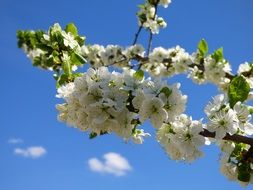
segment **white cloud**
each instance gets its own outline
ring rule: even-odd
[[[102,173],[112,174],[116,176],[125,176],[128,171],[132,170],[132,168],[129,163],[127,159],[120,155],[120,154],[112,152],[110,152],[103,155],[104,161],[102,161],[97,158],[92,158],[88,160],[88,164],[90,169],[95,172]]]
[[[23,143],[23,140],[20,138],[10,138],[8,141],[9,144],[19,144]]]
[[[15,148],[14,150],[14,154],[25,157],[30,158],[31,158],[35,159],[40,157],[46,154],[47,152],[45,148],[41,146],[31,146],[33,147],[28,147],[24,149],[22,148]]]

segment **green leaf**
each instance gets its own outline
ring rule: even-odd
[[[245,182],[249,182],[250,180],[250,172],[238,172],[237,180],[238,179],[240,181]]]
[[[87,39],[83,36],[76,36],[75,39],[81,47],[82,46],[83,46],[85,42],[85,39]]]
[[[75,25],[73,24],[75,23],[69,23],[66,27],[65,31],[68,33],[69,31],[74,37],[77,36],[78,36],[78,31]]]
[[[163,87],[160,92],[160,93],[164,93],[168,98],[171,94],[172,92],[172,90],[167,87]]]
[[[223,59],[223,48],[222,47],[218,49],[212,54],[212,58],[215,59],[216,62],[221,62]]]
[[[253,107],[250,107],[249,110],[250,114],[253,114]]]
[[[243,102],[246,100],[250,91],[250,87],[248,83],[245,78],[241,76],[236,76],[231,82],[228,89],[228,96],[231,109],[238,101]]]
[[[98,134],[94,132],[91,132],[89,135],[89,139],[92,139],[98,136]],[[101,131],[100,133],[100,137],[102,135],[108,134],[108,132]]]
[[[73,81],[76,79],[74,78],[80,77],[84,74],[80,73],[74,73],[72,76]]]
[[[133,76],[134,76],[134,78],[140,81],[143,80],[144,76],[144,72],[141,70],[139,70],[135,72]]]
[[[237,175],[238,180],[239,180],[243,182],[249,182],[250,180],[250,164],[247,162],[243,162],[239,164],[238,169],[238,177]]]
[[[198,49],[200,53],[203,57],[207,54],[208,50],[208,46],[207,42],[203,39],[199,42],[198,47]]]
[[[137,6],[138,8],[143,9],[145,8],[145,5],[143,4],[141,4]]]
[[[92,133],[89,134],[89,139],[95,139],[93,138],[97,137],[97,133],[92,132]]]
[[[71,54],[71,58],[70,58],[72,63],[74,63],[76,65],[80,65],[86,62],[87,62],[85,58],[84,58],[80,55],[74,52]]]
[[[71,65],[70,61],[64,61],[62,65],[62,68],[64,72],[67,76],[70,76],[72,72]]]
[[[59,76],[56,84],[56,88],[58,88],[64,84],[68,81],[68,76],[65,74],[61,74],[63,75]],[[56,76],[55,78],[57,79]]]
[[[53,48],[45,44],[39,43],[41,44],[37,44],[37,48],[38,48],[44,51],[51,52],[53,51]]]

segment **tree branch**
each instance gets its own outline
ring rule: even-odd
[[[147,56],[149,55],[151,48],[152,44],[153,34],[150,28],[149,29],[149,39],[148,43]],[[158,6],[159,1],[156,1],[158,2],[154,5],[155,11],[154,15],[152,19],[155,20],[157,14]]]
[[[151,48],[152,44],[153,34],[151,31],[151,29],[149,29],[150,33],[149,31],[149,39],[148,44],[147,55],[149,55]]]
[[[139,27],[137,32],[136,32],[134,40],[132,45],[135,45],[136,44],[140,33],[143,27],[142,23]]]
[[[250,145],[250,147],[248,151],[247,151],[243,157],[243,160],[250,160],[248,161],[253,162],[253,138],[251,138],[249,137],[236,134],[232,135],[226,134],[226,136],[222,139],[225,140],[231,141],[237,143],[242,143]],[[211,132],[206,129],[204,129],[201,133],[200,131],[200,135],[205,136],[203,137],[215,138],[215,132]]]
[[[253,138],[248,137],[236,134],[232,135],[226,134],[226,136],[222,139],[225,140],[232,141],[238,143],[243,143],[247,144],[251,146],[253,146]],[[200,135],[205,136],[203,137],[215,138],[215,132],[211,132],[206,129],[204,129],[201,133],[200,131]]]

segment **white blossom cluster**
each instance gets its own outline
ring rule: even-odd
[[[179,46],[178,46],[167,49],[160,47],[154,48],[152,52],[148,55],[147,60],[144,64],[140,59],[138,64],[142,64],[142,68],[146,71],[153,76],[158,77],[170,77],[176,74],[188,73],[188,77],[198,84],[209,82],[213,83],[219,86],[223,90],[227,90],[230,80],[226,75],[231,72],[231,68],[229,63],[224,59],[218,62],[210,55],[204,58],[202,64],[199,58],[198,52],[191,55]],[[113,45],[109,45],[105,47],[100,45],[94,44],[96,45],[84,46],[82,48],[82,54],[88,61],[92,67],[97,68],[103,66],[109,66],[114,65],[123,68],[128,68],[134,65],[130,62],[137,57],[144,58],[145,56],[145,51],[142,45],[135,45],[125,48],[119,46]]]
[[[205,144],[206,140],[203,136],[199,134],[203,129],[203,125],[201,121],[194,120],[190,117],[184,114],[180,114],[182,115],[177,116],[173,122],[165,124],[158,130],[157,135],[157,139],[158,141],[162,146],[170,157],[171,159],[176,160],[180,160],[188,162],[192,162],[193,161],[197,158],[203,155],[203,154],[199,149],[201,146]]]
[[[217,62],[211,55],[207,56],[201,60],[199,59],[199,55],[198,51],[191,55],[179,46],[175,46],[177,47],[167,49],[160,47],[154,48],[148,57],[149,57],[149,63],[144,65],[144,67],[151,75],[158,76],[172,76],[175,74],[188,73],[188,77],[192,79],[195,83],[201,84],[206,82],[210,82],[215,84],[219,86],[223,90],[227,90],[230,80],[226,75],[231,73],[231,68],[229,63],[224,59]]]
[[[205,127],[209,132],[215,132],[215,137],[216,143],[220,148],[223,153],[220,162],[221,165],[220,169],[221,173],[225,175],[229,180],[238,181],[242,185],[248,185],[249,183],[253,183],[253,165],[251,164],[250,178],[248,182],[244,182],[241,180],[239,180],[241,175],[246,175],[240,173],[240,167],[244,167],[244,166],[242,165],[246,163],[241,162],[243,153],[247,152],[250,146],[245,144],[235,143],[231,141],[222,140],[227,134],[231,135],[235,134],[239,134],[245,136],[249,136],[253,134],[253,125],[250,123],[251,119],[251,115],[248,107],[240,102],[238,102],[231,108],[227,101],[227,97],[223,94],[221,94],[214,97],[212,102],[211,102],[206,106],[205,111],[209,121]],[[249,166],[245,166],[246,169],[242,169],[247,171]]]
[[[233,142],[229,141],[223,141],[218,141],[218,147],[219,145],[221,149],[223,153],[223,154],[220,160],[220,170],[222,174],[226,176],[229,180],[238,182],[243,186],[245,186],[249,184],[253,184],[253,164],[251,163],[249,169],[250,167],[251,172],[248,173],[250,173],[250,177],[248,182],[245,182],[238,180],[239,173],[240,167],[242,163],[238,163],[238,161],[234,154],[237,145]],[[245,145],[238,145],[243,147],[246,152],[249,148],[249,145],[243,144]]]
[[[152,52],[150,53],[149,57],[149,61],[148,63],[144,65],[145,70],[149,72],[151,75],[156,76],[171,76],[175,74],[183,73],[187,71],[190,64],[191,65],[192,63],[191,56],[182,48],[179,46],[178,46],[171,48],[167,49],[160,47],[154,48]]]
[[[206,106],[205,111],[206,114],[209,120],[206,127],[208,131],[215,132],[215,138],[219,140],[220,140],[225,137],[227,133],[231,135],[235,134],[239,132],[244,135],[252,135],[253,133],[253,125],[250,123],[251,119],[251,115],[247,106],[239,102],[236,103],[233,108],[230,108],[230,107],[224,94],[219,94],[221,95],[218,95],[213,98],[213,102],[211,102]]]
[[[25,43],[24,45],[23,43],[22,48],[26,54],[28,58],[32,60],[32,61],[37,57],[41,57],[39,56],[44,55],[44,51],[41,51],[43,50],[36,48],[38,49],[29,49]]]
[[[56,105],[59,112],[58,119],[66,123],[71,126],[76,127],[82,130],[97,134],[113,132],[125,139],[129,139],[132,138],[134,142],[142,143],[144,137],[149,135],[142,130],[135,127],[149,119],[155,128],[160,128],[164,122],[174,121],[177,115],[182,113],[185,109],[185,105],[187,97],[181,94],[178,83],[172,86],[168,86],[165,82],[159,81],[153,81],[135,76],[136,72],[132,70],[126,70],[122,73],[108,71],[107,67],[101,67],[97,69],[90,69],[80,77],[76,78],[75,81],[59,88],[57,97],[64,99],[65,103]]]
[[[245,76],[245,78],[249,84],[251,89],[252,88],[253,88],[253,64],[251,63],[246,62],[244,63],[239,65],[238,72],[237,70],[238,75],[244,75],[244,73],[249,73],[249,76],[248,74],[246,78]]]
[[[193,53],[191,57],[192,61],[195,65],[189,69],[189,74],[188,76],[195,82],[199,84],[205,83],[206,82],[210,82],[215,84],[221,88],[221,89],[226,90],[230,82],[230,79],[226,77],[226,73],[231,73],[231,67],[229,63],[224,59],[221,60],[223,61],[218,61],[218,62],[210,55],[206,57],[203,59],[203,63],[200,63],[200,61],[198,57],[198,53]]]
[[[82,48],[82,54],[89,62],[93,68],[97,68],[103,66],[108,66],[113,65],[118,66],[122,68],[130,66],[129,61],[134,57],[139,56],[143,57],[145,52],[145,51],[142,45],[134,45],[124,49],[124,48],[121,47],[116,45],[109,45],[105,47],[104,46],[95,44],[96,45],[84,46]]]
[[[155,5],[150,3],[149,1],[146,1],[146,3],[142,5],[140,5],[140,9],[138,13],[137,13],[139,25],[144,27],[145,28],[150,29],[150,31],[154,34],[158,34],[160,28],[164,28],[168,25],[167,24],[162,17],[158,17],[156,13],[156,9],[157,9]],[[170,0],[163,0],[159,1],[159,4],[167,8],[170,3]]]

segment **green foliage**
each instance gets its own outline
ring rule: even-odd
[[[65,30],[68,34],[69,31],[74,37],[78,36],[78,31],[75,25],[73,24],[75,23],[70,23],[66,26]]]
[[[238,101],[243,102],[246,100],[250,91],[250,87],[248,83],[244,77],[242,76],[236,76],[231,82],[228,89],[228,96],[231,109]]]
[[[89,135],[89,139],[93,139],[98,136],[98,134],[94,132],[91,132]],[[99,135],[99,136],[104,135],[109,133],[107,132],[105,132],[101,131]]]
[[[157,5],[159,2],[159,0],[148,0],[148,2],[152,5]]]
[[[95,139],[93,138],[97,137],[97,133],[92,132],[92,133],[89,134],[89,139]]]
[[[229,162],[233,162],[233,164],[237,165],[238,169],[238,173],[237,178],[239,181],[245,182],[249,182],[251,173],[252,171],[251,167],[249,162],[245,160],[244,159],[245,152],[247,152],[246,144],[241,143],[237,143],[236,142],[235,147],[229,158]]]
[[[45,32],[40,30],[35,32],[33,31],[26,31],[18,30],[17,33],[18,42],[18,46],[19,48],[23,48],[25,44],[28,50],[36,48],[38,44],[42,43],[41,40],[43,36],[44,33],[45,35]]]
[[[138,70],[133,74],[135,75],[133,75],[135,79],[142,81],[144,78],[144,72],[142,70]]]
[[[172,92],[172,90],[167,87],[163,87],[160,92],[160,93],[164,93],[168,98],[171,94]]]
[[[79,36],[78,31],[76,27],[73,23],[69,23],[64,30],[57,23],[50,27],[48,33],[40,30],[38,31],[17,31],[18,45],[19,48],[23,48],[24,50],[29,56],[32,59],[33,65],[47,70],[52,70],[56,72],[55,78],[57,81],[57,87],[61,86],[61,85],[71,81],[77,76],[72,74],[72,66],[79,66],[87,62],[86,61],[81,54],[81,47],[84,43],[85,37]],[[68,43],[73,43],[75,47],[68,45]]]
[[[246,161],[243,162],[238,165],[238,177],[237,175],[238,180],[242,181],[243,182],[249,182],[250,180],[251,170],[250,163]]]
[[[207,42],[203,39],[199,42],[198,47],[198,49],[202,57],[203,57],[207,54],[208,50],[208,46]]]
[[[223,59],[223,48],[222,47],[218,49],[212,54],[212,58],[215,59],[216,62],[221,62]]]
[[[75,52],[74,52],[72,53],[71,54],[71,58],[70,59],[73,64],[74,62],[74,65],[82,65],[82,64],[87,62],[85,58],[81,55]]]

